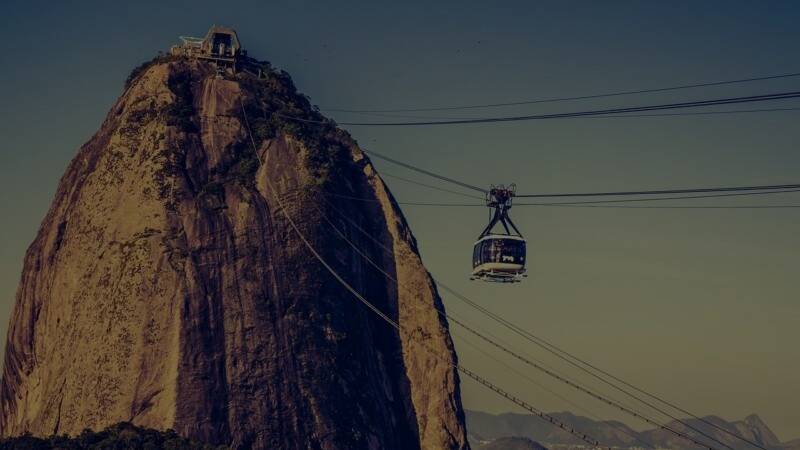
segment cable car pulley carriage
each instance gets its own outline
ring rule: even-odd
[[[516,186],[512,184],[507,187],[502,185],[492,186],[486,195],[486,205],[493,210],[490,222],[480,235],[474,245],[473,256],[473,271],[470,279],[492,282],[520,282],[526,275],[525,263],[526,257],[526,241],[510,218],[508,212],[511,208]],[[494,226],[501,224],[505,233],[493,233]]]

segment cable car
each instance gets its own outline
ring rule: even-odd
[[[526,241],[509,217],[508,212],[511,208],[516,186],[512,184],[508,186],[492,186],[487,193],[487,205],[493,212],[490,221],[478,238],[474,245],[473,254],[473,270],[470,279],[491,282],[521,282],[523,277],[527,277],[525,266],[526,258]],[[492,231],[497,224],[501,224],[505,233],[498,233]]]

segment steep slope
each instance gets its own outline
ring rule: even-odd
[[[174,428],[180,435],[237,448],[327,449],[390,448],[454,449],[467,447],[457,374],[450,365],[456,358],[445,320],[434,309],[444,307],[417,253],[415,241],[396,203],[357,144],[311,108],[307,99],[296,92],[288,76],[264,64],[265,79],[242,73],[219,78],[208,63],[165,57],[138,71],[96,135],[80,149],[62,179],[51,207],[28,251],[10,325],[0,397],[2,435],[76,433],[86,428],[100,429],[122,420],[157,429]],[[277,195],[302,232],[339,274],[412,334],[398,334],[361,305],[326,272],[292,230],[273,195]],[[371,267],[331,229],[328,219],[408,289],[398,289]],[[320,122],[293,122],[289,116]],[[244,122],[248,117],[253,141]]]

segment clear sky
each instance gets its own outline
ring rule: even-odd
[[[211,23],[234,25],[249,53],[290,72],[299,88],[323,108],[394,108],[512,101],[532,98],[579,95],[800,71],[800,3],[735,1],[351,2],[69,2],[5,1],[0,16],[0,280],[0,331],[5,331],[24,256],[69,161],[100,124],[132,67],[176,43],[178,35],[203,35]],[[407,206],[404,210],[420,243],[424,261],[433,274],[497,312],[605,368],[699,413],[739,419],[755,411],[785,440],[800,437],[800,226],[800,210],[694,210],[515,208],[511,214],[528,239],[531,277],[519,286],[494,286],[467,281],[472,242],[485,224],[486,212],[480,208],[439,209]],[[800,112],[637,119],[586,119],[426,128],[349,128],[364,147],[480,185],[516,182],[521,191],[574,191],[763,184],[800,182]],[[481,111],[480,115],[539,113],[798,90],[800,78],[768,82],[600,100]],[[461,362],[546,410],[577,410],[472,349],[456,334]],[[462,392],[467,408],[496,412],[513,410],[510,405],[466,380]],[[386,179],[401,201],[462,201],[457,197]],[[751,198],[704,200],[705,204],[800,204],[800,193]],[[603,417],[622,417],[534,373],[539,381]],[[489,326],[454,299],[443,296],[449,310],[469,320]],[[380,161],[374,162],[388,173],[417,177]],[[336,120],[381,118],[333,113]],[[517,345],[515,338],[493,327],[492,332]],[[800,106],[796,99],[773,106]],[[526,349],[550,363],[535,347]],[[453,111],[448,117],[475,115]]]

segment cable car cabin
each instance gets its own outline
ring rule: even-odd
[[[480,238],[474,245],[473,256],[473,270],[471,279],[476,280],[502,282],[518,282],[525,276],[526,240],[520,236],[496,234],[490,234]]]
[[[494,282],[518,282],[527,276],[525,267],[526,259],[526,242],[507,213],[511,208],[516,186],[513,184],[507,187],[502,185],[492,186],[487,193],[486,204],[493,213],[489,223],[480,234],[473,250],[473,269],[470,279]],[[493,228],[498,224],[502,225],[505,234],[492,232]]]

